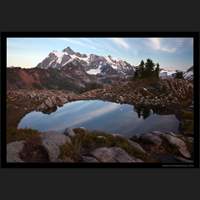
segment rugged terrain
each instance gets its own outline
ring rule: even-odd
[[[11,67],[7,68],[7,89],[47,89],[68,90],[76,92],[81,92],[92,89],[97,88],[101,88],[105,84],[109,84],[114,83],[117,81],[126,79],[134,75],[134,66],[122,60],[115,60],[110,56],[105,57],[92,54],[88,55],[75,52],[69,47],[66,47],[62,52],[56,51],[50,52],[48,56],[37,65],[36,67],[28,69],[17,67]]]
[[[176,79],[168,75],[161,79],[133,79],[135,68],[125,61],[113,59],[111,56],[105,57],[92,54],[88,55],[75,52],[68,47],[61,52],[53,51],[42,61],[34,68],[29,69],[17,68],[12,67],[7,69],[7,160],[10,162],[181,162],[192,163],[193,157],[193,84],[193,67],[183,74],[184,79]],[[180,121],[179,134],[159,132],[160,131],[146,133],[140,136],[136,136],[129,138],[125,138],[116,133],[110,133],[92,132],[83,128],[73,129],[68,129],[62,134],[52,132],[40,133],[34,130],[26,129],[17,129],[17,125],[22,117],[33,110],[41,111],[45,113],[49,113],[53,112],[60,106],[70,101],[83,100],[89,99],[97,99],[120,103],[127,103],[133,105],[138,113],[142,112],[146,109],[151,109],[155,112],[161,114],[175,114]]]
[[[7,96],[7,153],[7,158],[9,162],[68,162],[181,162],[192,163],[193,155],[193,114],[192,101],[191,97],[193,92],[193,85],[189,82],[185,80],[180,80],[174,79],[172,80],[160,80],[157,82],[148,80],[147,82],[138,80],[123,82],[117,85],[107,86],[101,89],[96,89],[78,94],[70,91],[46,90],[9,90]],[[17,130],[16,127],[20,119],[27,113],[33,110],[39,110],[43,112],[48,113],[55,111],[58,106],[62,106],[64,103],[82,99],[99,99],[122,103],[128,103],[134,105],[140,109],[148,107],[163,114],[170,113],[175,113],[180,120],[180,134],[159,132],[159,131],[147,133],[140,136],[135,136],[131,138],[124,138],[117,134],[109,134],[97,132],[93,133],[85,129],[74,129],[76,130],[67,129],[62,135],[54,132],[40,133],[36,131],[27,129],[21,129]]]
[[[162,111],[164,112],[171,111],[175,112],[175,111],[192,105],[193,88],[193,84],[186,80],[172,79],[168,80],[162,80],[156,81],[146,80],[124,81],[119,84],[111,85],[107,85],[100,89],[94,89],[86,92],[80,93],[75,93],[70,91],[62,90],[29,90],[25,89],[17,90],[7,90],[7,110],[9,118],[7,123],[8,127],[12,126],[17,124],[19,120],[24,114],[33,110],[37,110],[45,112],[51,112],[56,109],[57,106],[62,106],[64,103],[75,100],[98,99],[116,102],[119,103],[126,103],[134,105],[137,108],[149,107],[158,111]],[[13,112],[18,113],[18,116],[10,114]]]
[[[122,76],[133,75],[135,70],[134,66],[123,60],[119,60],[113,59],[110,55],[108,56],[101,56],[93,54],[88,55],[86,54],[82,54],[78,52],[75,52],[69,47],[66,48],[62,50],[64,51],[56,51],[50,52],[48,56],[35,67],[37,68],[41,68],[45,69],[54,68],[60,69],[65,68],[72,64],[75,65],[81,65],[84,70],[85,70],[87,74],[95,75],[99,74],[106,75],[117,75]]]
[[[9,90],[22,89],[47,89],[51,90],[53,89],[60,90],[73,91],[77,92],[84,91],[87,87],[89,88],[93,86],[95,87],[98,86],[98,80],[93,76],[89,75],[83,70],[81,66],[70,64],[67,68],[59,69],[51,69],[53,68],[47,69],[33,68],[29,69],[15,68],[7,68],[7,89]]]

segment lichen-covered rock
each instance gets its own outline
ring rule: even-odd
[[[23,139],[22,141],[18,141],[7,144],[7,162],[23,162],[23,161],[20,157],[20,153],[22,150],[24,146],[25,142]]]
[[[41,136],[42,144],[46,149],[48,153],[50,161],[52,162],[56,162],[57,161],[60,154],[60,146],[65,144],[66,143],[71,143],[71,139],[67,136],[66,135],[55,132],[45,132],[47,133],[42,133]]]

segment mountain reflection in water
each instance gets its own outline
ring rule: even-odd
[[[30,128],[35,129],[41,131],[47,131],[52,130],[62,132],[67,128],[84,127],[93,130],[99,130],[104,131],[110,133],[117,133],[121,134],[125,136],[130,136],[136,134],[141,134],[150,131],[169,131],[178,132],[179,120],[172,114],[162,115],[154,113],[152,109],[146,108],[136,108],[132,105],[126,104],[120,104],[106,101],[96,100],[81,100],[64,104],[62,107],[57,108],[55,112],[47,114],[40,112],[34,111],[29,113],[22,118],[18,125],[18,128]]]

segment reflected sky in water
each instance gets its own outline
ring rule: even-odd
[[[138,116],[138,113],[134,110],[134,106],[126,104],[118,104],[116,103],[98,100],[81,100],[67,103],[62,107],[58,108],[56,111],[49,114],[45,114],[41,112],[34,111],[29,113],[23,117],[18,125],[18,128],[30,128],[35,129],[41,131],[47,131],[51,130],[55,131],[62,132],[67,128],[83,127],[94,130],[101,130],[106,132],[117,133],[121,134],[125,136],[130,136],[136,134],[141,134],[150,131],[158,130],[163,131],[170,131],[177,132],[179,124],[179,122],[174,115],[162,115],[154,114],[150,110],[148,117],[143,118]]]

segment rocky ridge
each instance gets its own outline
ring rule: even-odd
[[[136,105],[151,106],[158,106],[162,107],[177,106],[183,104],[191,104],[192,102],[191,96],[193,95],[193,84],[185,80],[173,79],[175,80],[162,80],[156,83],[143,84],[142,82],[123,82],[119,85],[107,86],[101,89],[94,89],[84,93],[78,94],[72,92],[53,90],[15,90],[17,91],[9,90],[7,95],[11,102],[15,102],[19,98],[30,99],[38,103],[37,110],[43,111],[49,108],[60,106],[67,102],[76,100],[93,99],[99,99],[111,101],[119,103],[127,103]]]
[[[133,104],[136,106],[151,106],[164,107],[168,107],[173,106],[171,107],[179,106],[185,104],[191,104],[192,102],[191,96],[193,95],[193,84],[185,80],[174,79],[172,80],[162,80],[157,83],[144,84],[140,82],[125,82],[118,85],[113,86],[109,86],[103,89],[98,89],[86,92],[81,95],[80,98],[85,99],[99,99],[117,102],[122,103],[126,103]]]
[[[133,65],[132,65],[125,61],[121,60],[116,60],[114,59],[110,56],[101,56],[93,54],[88,55],[79,53],[80,52],[75,52],[69,47],[66,48],[62,50],[64,51],[54,51],[50,52],[48,56],[35,67],[44,69],[55,68],[60,69],[70,67],[68,66],[72,64],[75,65],[79,65],[84,69],[87,74],[94,75],[100,74],[103,75],[113,75],[113,74],[125,76],[128,75],[133,75],[135,70]]]
[[[42,89],[57,90],[63,90],[76,92],[80,92],[86,90],[88,86],[95,84],[101,84],[101,82],[99,82],[95,76],[92,76],[86,73],[82,66],[78,64],[69,63],[68,67],[66,68],[61,69],[51,68],[46,69],[40,68],[32,68],[28,69],[20,68],[7,68],[7,89],[9,90],[24,89],[34,90],[32,89],[37,89],[44,90]]]

